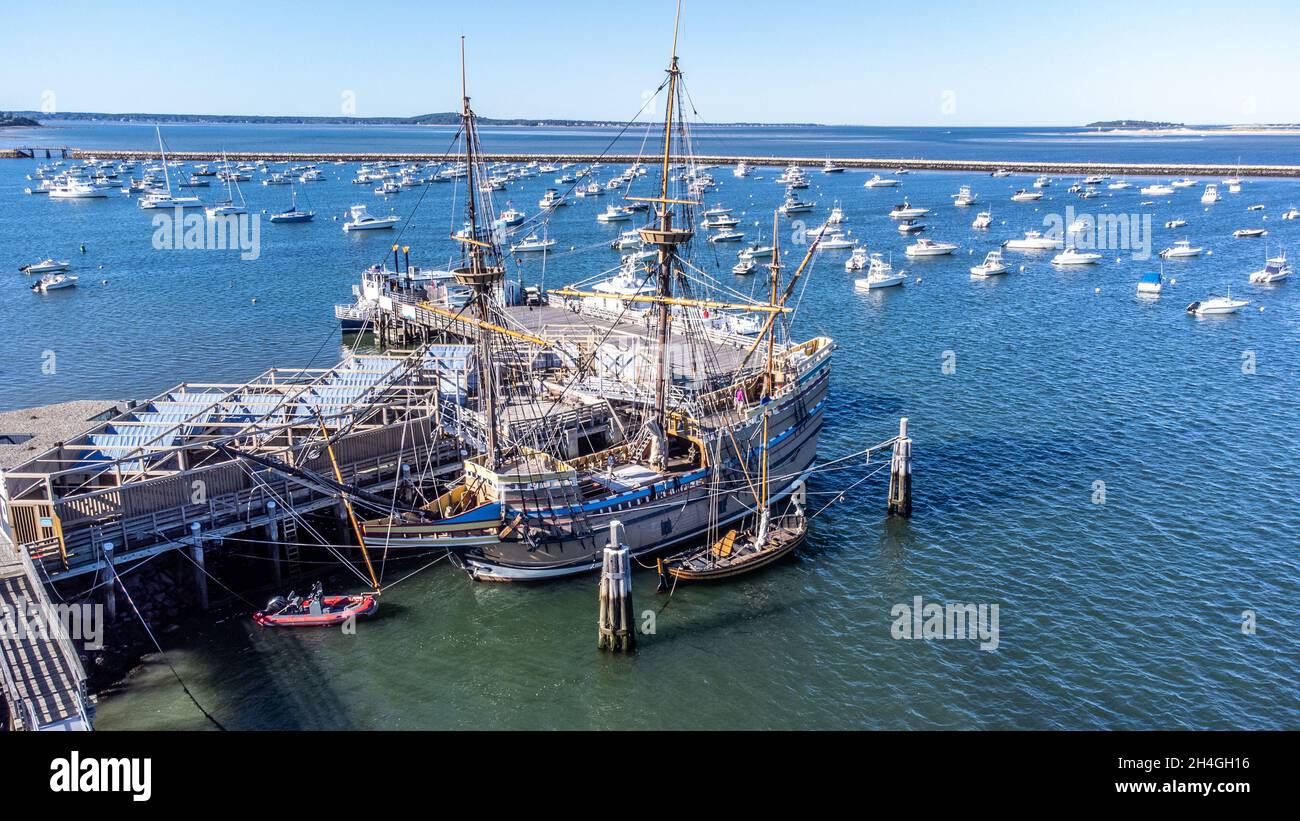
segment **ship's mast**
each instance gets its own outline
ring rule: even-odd
[[[657,339],[658,355],[655,390],[655,416],[660,442],[657,459],[662,463],[667,455],[666,431],[670,376],[668,362],[673,271],[678,246],[689,241],[693,235],[689,219],[683,220],[682,228],[674,228],[674,205],[689,206],[694,202],[669,198],[673,128],[675,117],[680,115],[676,107],[681,74],[676,53],[680,16],[680,0],[678,0],[670,62],[668,68],[667,98],[665,110],[661,170],[661,184],[658,198],[631,198],[654,203],[657,222],[654,226],[640,229],[639,233],[644,243],[657,249],[657,289],[659,299],[657,309]]]
[[[497,415],[498,391],[492,353],[492,334],[486,326],[494,325],[491,304],[494,290],[504,273],[494,239],[483,240],[478,225],[477,191],[476,125],[467,90],[465,67],[465,39],[461,36],[462,97],[462,121],[464,134],[467,190],[467,219],[470,227],[466,235],[455,237],[465,245],[468,264],[453,272],[459,282],[472,288],[477,312],[481,323],[478,335],[478,357],[480,394],[483,405],[486,431],[486,466],[495,472],[500,462]]]
[[[775,309],[777,305],[781,265],[781,256],[778,232],[779,228],[779,212],[774,212],[772,243],[772,260],[769,266],[771,276],[770,285],[770,307]],[[764,395],[769,396],[775,394],[774,354],[775,336],[775,322],[774,320],[768,332],[766,359],[764,371]]]

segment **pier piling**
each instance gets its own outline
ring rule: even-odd
[[[116,621],[117,607],[116,584],[111,582],[106,585],[105,600],[105,610],[107,622],[111,624]],[[106,566],[107,574],[111,577],[114,573],[113,559],[114,547],[113,542],[105,542],[101,548]]]
[[[265,533],[271,565],[273,582],[277,590],[282,586],[282,551],[280,541],[279,524],[277,516],[277,503],[273,500],[266,502],[267,521]]]
[[[633,608],[630,552],[628,547],[623,541],[623,524],[616,520],[610,524],[610,540],[603,553],[603,563],[599,591],[599,617],[598,648],[612,652],[632,652],[635,648],[635,626]]]
[[[912,441],[908,434],[908,418],[904,417],[900,419],[900,434],[893,446],[891,462],[888,501],[888,511],[890,515],[910,516],[912,509],[912,470],[911,457]]]
[[[193,542],[191,549],[195,567],[196,590],[201,610],[205,611],[209,610],[209,599],[205,563],[205,553],[203,545],[200,523],[195,522],[191,524],[191,530]]]

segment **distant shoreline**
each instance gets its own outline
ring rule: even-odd
[[[1223,126],[1217,127],[1134,128],[1115,128],[1077,131],[1077,136],[1115,137],[1146,137],[1221,136],[1300,136],[1300,126],[1258,127],[1248,127]]]
[[[107,124],[173,125],[184,124],[229,125],[333,125],[360,126],[460,126],[460,113],[442,113],[403,117],[309,117],[242,115],[176,115],[133,113],[116,114],[75,112],[46,115],[36,112],[15,112],[16,115],[40,121],[33,123],[48,127],[84,123]],[[539,119],[478,117],[476,122],[482,126],[529,127],[622,128],[628,123],[620,121],[575,119]],[[815,123],[777,123],[732,122],[710,124],[704,127],[760,128],[804,127],[817,128],[825,126]]]

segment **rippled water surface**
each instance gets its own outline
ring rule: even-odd
[[[1008,196],[1030,179],[911,173],[900,190],[865,190],[862,173],[812,174],[813,225],[840,199],[854,234],[910,272],[905,288],[857,294],[839,253],[821,255],[801,296],[796,331],[836,338],[832,401],[820,452],[826,460],[889,437],[907,415],[915,441],[916,510],[910,521],[885,520],[885,474],[862,483],[816,518],[797,560],[721,587],[679,587],[672,599],[655,595],[653,573],[636,575],[637,606],[657,611],[656,630],[630,659],[597,655],[595,577],[524,587],[472,584],[444,563],[396,586],[357,634],[259,631],[240,607],[174,636],[169,657],[206,707],[229,728],[615,727],[1122,728],[1300,727],[1296,557],[1300,518],[1293,500],[1300,455],[1294,434],[1300,342],[1300,280],[1269,287],[1247,284],[1247,275],[1283,245],[1300,250],[1300,223],[1279,218],[1300,196],[1298,182],[1258,179],[1209,209],[1198,202],[1199,186],[1146,205],[1135,189],[1078,201],[1060,180],[1040,203],[1013,204]],[[149,216],[126,201],[56,202],[20,194],[30,161],[0,161],[0,329],[9,350],[0,362],[0,409],[85,397],[148,396],[181,381],[232,381],[268,368],[333,364],[340,350],[330,306],[346,300],[361,267],[384,258],[393,236],[345,236],[334,216],[357,200],[410,217],[418,192],[381,201],[366,187],[348,185],[355,166],[327,166],[329,181],[304,188],[320,215],[312,225],[262,227],[260,259],[246,263],[226,251],[155,252]],[[1014,270],[1002,279],[972,280],[967,270],[989,250],[1069,205],[1081,211],[1151,214],[1154,250],[1187,235],[1210,252],[1163,268],[1175,282],[1155,301],[1135,297],[1138,276],[1160,265],[1114,250],[1096,267],[1055,270],[1049,256],[1008,252]],[[99,728],[198,728],[205,724],[159,659],[151,657],[98,707]],[[991,653],[968,641],[904,641],[891,638],[891,608],[914,598],[1000,605],[1000,645]],[[617,260],[604,244],[620,229],[594,222],[603,199],[560,210],[549,229],[567,251],[548,260],[544,280],[551,285],[596,274]],[[401,236],[419,261],[439,265],[449,254],[451,186],[434,186]],[[903,197],[934,210],[929,236],[961,244],[955,256],[909,263],[887,210]],[[781,198],[773,169],[740,181],[721,168],[715,200],[737,209],[751,237]],[[48,255],[71,258],[83,280],[76,291],[34,297],[15,266]],[[1253,304],[1238,316],[1197,320],[1183,312],[1187,303],[1228,287]],[[700,246],[695,261],[745,294],[758,284],[729,274],[736,246]],[[993,207],[994,228],[978,233],[949,196],[968,183]],[[816,509],[876,465],[818,475],[809,488]],[[244,184],[251,208],[279,210],[289,189]],[[550,179],[518,184],[504,197],[531,211]],[[1264,240],[1235,240],[1230,232],[1252,224],[1271,229]],[[1242,635],[1244,610],[1256,611],[1258,635]],[[46,351],[57,353],[57,374],[40,372]],[[523,278],[541,281],[541,260],[529,260]],[[1172,233],[1161,226],[1175,215],[1191,224]]]

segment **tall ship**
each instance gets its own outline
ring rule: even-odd
[[[627,545],[637,557],[706,543],[744,523],[764,520],[769,506],[801,504],[803,483],[814,463],[826,408],[834,341],[824,335],[798,342],[787,338],[792,312],[786,303],[817,247],[814,242],[793,275],[783,280],[780,261],[775,259],[765,301],[711,294],[705,280],[692,277],[697,201],[681,168],[693,167],[675,25],[672,53],[661,90],[665,96],[657,183],[650,196],[624,196],[629,202],[646,206],[637,234],[648,255],[633,268],[642,280],[635,287],[593,292],[574,285],[549,292],[551,311],[571,318],[573,312],[554,308],[559,299],[571,306],[598,297],[615,306],[586,332],[598,338],[593,348],[577,353],[524,326],[503,298],[506,270],[480,145],[476,119],[465,84],[462,40],[462,116],[465,226],[455,235],[461,258],[450,274],[469,297],[454,316],[470,327],[475,376],[458,429],[468,445],[460,473],[422,497],[360,524],[364,543],[371,548],[447,548],[454,562],[478,581],[528,581],[560,577],[599,569],[613,520],[621,522]],[[574,407],[596,407],[609,414],[616,435],[594,447],[576,448],[559,419]],[[758,319],[760,333],[723,339],[712,320],[721,311],[747,313]],[[612,366],[600,343],[617,332],[635,340],[631,353]],[[426,303],[425,310],[451,312]]]

